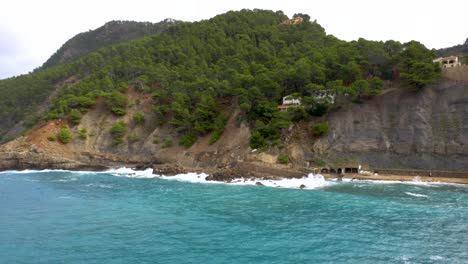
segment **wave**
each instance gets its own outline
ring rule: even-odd
[[[429,196],[422,194],[413,193],[409,192],[405,192],[405,194],[416,197],[421,197],[428,198]]]
[[[159,178],[186,182],[197,183],[222,184],[235,185],[257,185],[269,187],[283,188],[300,189],[315,189],[324,187],[335,183],[327,180],[321,175],[310,174],[305,177],[301,178],[285,179],[276,180],[272,180],[253,178],[252,179],[240,178],[232,181],[228,183],[215,181],[208,181],[205,179],[208,175],[204,173],[187,173],[185,174],[180,174],[173,176],[159,176]]]
[[[411,181],[386,180],[376,180],[356,179],[344,179],[341,181],[346,182],[362,182],[378,184],[398,184],[413,185],[417,186],[434,187],[446,186],[447,185],[451,186],[464,187],[468,187],[468,185],[459,183],[443,182],[436,181],[432,182],[428,182],[422,181],[418,179],[414,179]]]

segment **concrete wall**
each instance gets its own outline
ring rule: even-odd
[[[462,65],[462,66],[450,68],[445,68],[442,70],[444,78],[446,79],[458,81],[463,81],[468,82],[468,65]]]
[[[391,169],[377,168],[372,169],[382,175],[390,175],[411,176],[428,176],[430,175],[434,177],[445,177],[464,178],[468,178],[468,171],[449,171],[427,170],[417,170]]]

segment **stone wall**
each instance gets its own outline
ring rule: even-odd
[[[468,82],[468,65],[462,65],[462,66],[450,68],[446,68],[442,70],[444,78],[447,79],[457,81],[463,81]]]

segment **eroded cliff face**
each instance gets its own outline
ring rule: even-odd
[[[150,96],[145,96],[130,90],[128,96],[131,106],[126,117],[115,117],[105,109],[103,102],[98,101],[96,107],[84,115],[79,125],[71,128],[74,137],[71,143],[65,145],[55,141],[49,141],[47,137],[58,133],[61,127],[66,124],[66,119],[40,123],[27,134],[0,147],[0,170],[13,169],[59,169],[102,169],[106,167],[127,166],[149,166],[153,164],[172,164],[205,170],[213,170],[239,168],[231,174],[253,172],[283,175],[296,169],[295,175],[304,175],[303,167],[320,167],[324,162],[331,166],[345,164],[361,164],[376,168],[429,169],[438,170],[468,170],[468,82],[447,81],[428,87],[417,93],[397,88],[386,90],[384,94],[362,104],[352,104],[330,114],[327,118],[330,130],[326,137],[315,139],[306,132],[305,128],[314,122],[299,124],[289,130],[287,147],[281,150],[272,149],[266,153],[259,153],[249,148],[250,127],[242,119],[236,102],[226,106],[226,114],[230,117],[225,130],[219,141],[212,145],[208,145],[209,135],[201,138],[188,150],[178,145],[179,138],[169,125],[160,127],[152,114],[152,104]],[[119,120],[125,121],[128,125],[126,136],[137,135],[139,140],[128,140],[118,145],[113,145],[110,129]],[[135,112],[144,112],[147,118],[144,127],[133,124],[132,117]],[[277,156],[282,153],[288,153],[291,163],[287,165],[276,164]],[[78,130],[86,128],[89,136],[85,140],[78,138]],[[173,140],[173,146],[163,146],[164,139]]]
[[[223,135],[214,145],[209,145],[209,135],[199,138],[191,148],[186,149],[178,144],[179,138],[177,134],[169,125],[159,126],[158,121],[153,114],[151,96],[139,94],[131,88],[127,94],[130,104],[125,117],[116,117],[106,109],[103,101],[99,99],[94,109],[92,109],[83,116],[79,125],[70,127],[74,139],[66,145],[56,141],[51,141],[47,138],[52,135],[57,135],[61,127],[71,125],[65,120],[43,121],[38,124],[26,135],[0,146],[0,170],[15,169],[103,169],[108,167],[131,166],[150,166],[154,164],[172,164],[194,168],[213,168],[230,166],[234,162],[243,161],[249,152],[248,141],[250,134],[250,130],[246,123],[239,123],[237,119],[240,113],[236,103],[227,106],[226,114],[230,117]],[[123,144],[114,145],[110,129],[119,121],[123,121],[128,125]],[[145,112],[146,120],[144,125],[138,125],[131,119],[136,112]],[[78,136],[81,129],[87,129],[87,138],[83,139]],[[165,144],[169,140],[173,144]]]
[[[450,81],[445,81],[438,84],[424,89],[416,93],[400,89],[391,90],[362,105],[353,105],[350,109],[345,109],[332,113],[329,117],[329,125],[332,129],[328,136],[315,142],[310,150],[314,156],[324,157],[327,161],[336,163],[345,160],[382,168],[404,168],[450,170],[468,170],[468,84],[464,82]]]

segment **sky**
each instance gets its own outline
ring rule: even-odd
[[[371,40],[387,40],[391,39],[403,42],[414,40],[420,41],[429,48],[440,48],[463,44],[468,37],[468,21],[464,12],[468,9],[468,0],[388,0],[384,1],[374,0],[262,0],[258,1],[250,0],[196,0],[192,1],[186,0],[81,0],[77,1],[57,0],[4,0],[2,4],[2,10],[0,18],[0,79],[27,73],[40,66],[64,43],[78,33],[98,28],[110,20],[125,20],[158,22],[166,18],[172,18],[185,21],[200,21],[231,10],[257,9],[281,10],[290,17],[296,13],[305,13],[324,27],[327,33],[344,40],[356,40],[360,37]]]

